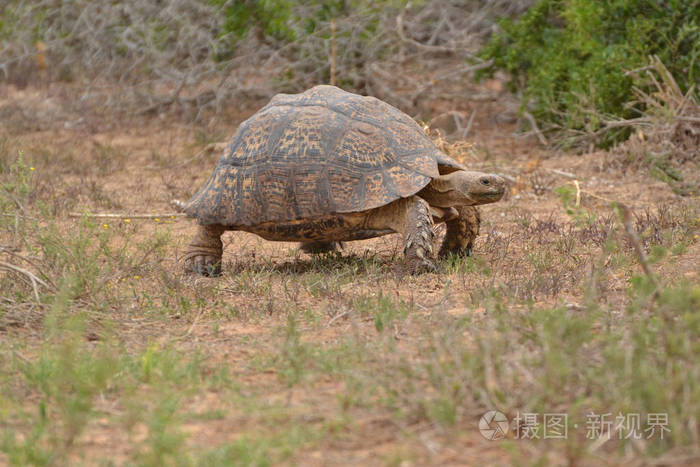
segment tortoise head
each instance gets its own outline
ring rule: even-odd
[[[450,207],[462,205],[476,205],[492,203],[500,200],[505,192],[506,185],[504,179],[498,175],[472,171],[459,170],[446,175],[442,175],[432,180],[422,194],[428,203],[438,207]]]

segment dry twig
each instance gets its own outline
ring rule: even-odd
[[[165,219],[173,217],[186,217],[187,215],[183,213],[177,212],[154,214],[129,214],[107,213],[81,213],[71,212],[68,217],[77,218],[87,217],[94,218],[104,218],[127,219]]]
[[[0,268],[21,274],[24,277],[30,281],[36,301],[40,303],[39,291],[38,290],[38,285],[42,285],[44,287],[48,289],[49,285],[31,272],[25,269],[7,262],[0,261]]]

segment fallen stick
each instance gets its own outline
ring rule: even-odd
[[[79,218],[84,216],[92,218],[104,218],[127,219],[146,219],[159,218],[182,217],[187,217],[185,213],[174,212],[170,213],[148,214],[126,214],[104,213],[79,213],[71,212],[68,217]]]
[[[40,298],[39,296],[37,284],[39,284],[47,288],[49,288],[48,284],[29,271],[25,269],[4,261],[0,261],[0,268],[11,271],[21,274],[25,276],[29,279],[33,289],[34,294],[36,301],[40,303]]]
[[[573,179],[577,179],[576,175],[561,170],[550,168],[548,168],[544,167],[543,169],[558,175],[569,178]]]
[[[0,216],[4,217],[17,218],[32,220],[38,220],[37,218],[33,217],[26,216],[18,214],[12,214],[0,213]]]

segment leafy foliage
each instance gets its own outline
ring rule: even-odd
[[[513,76],[510,85],[512,91],[523,92],[523,102],[536,118],[565,128],[593,132],[602,127],[602,117],[608,113],[628,119],[634,112],[624,105],[633,99],[634,77],[624,72],[645,66],[649,55],[658,55],[685,92],[700,76],[700,13],[698,1],[669,0],[608,0],[597,2],[582,0],[541,0],[517,20],[504,19],[500,24],[503,31],[492,38],[481,52],[482,57],[493,59],[496,68],[508,71]],[[620,138],[628,129],[606,134],[598,143],[608,144]]]
[[[224,34],[231,34],[234,40],[244,37],[253,25],[260,27],[264,34],[279,39],[294,40],[294,34],[288,25],[291,15],[291,2],[284,0],[248,0],[240,2],[227,2],[223,0],[211,0],[212,5],[222,8],[225,18],[222,28]]]

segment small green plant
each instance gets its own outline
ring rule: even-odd
[[[566,213],[573,218],[578,227],[583,227],[587,225],[591,225],[596,219],[595,213],[581,206],[581,194],[579,189],[575,185],[567,184],[554,189],[555,193],[559,196]]]
[[[381,292],[376,295],[372,296],[361,297],[355,300],[354,307],[361,315],[368,315],[373,317],[375,329],[380,333],[389,328],[398,319],[405,318],[409,310],[409,305],[400,300],[396,302]]]
[[[313,359],[313,352],[310,346],[301,341],[297,317],[290,313],[287,318],[287,325],[284,329],[284,343],[279,357],[285,371],[283,375],[288,385],[294,385],[300,382],[304,375],[309,369],[309,364]]]
[[[223,0],[209,0],[211,4],[223,10],[224,20],[221,34],[229,37],[228,43],[232,46],[246,35],[251,27],[259,27],[264,34],[274,39],[281,40],[293,41],[296,35],[294,30],[290,27],[292,1],[284,0],[266,0],[262,1],[250,0],[235,2],[227,2]],[[230,57],[232,50],[219,50],[216,59],[222,60]]]
[[[481,258],[473,256],[466,256],[450,254],[444,259],[445,269],[447,274],[455,274],[464,275],[476,272],[478,272],[487,276],[491,274],[491,270],[488,264]]]
[[[85,315],[68,314],[71,293],[68,286],[64,286],[58,293],[52,306],[52,311],[47,320],[47,342],[36,360],[14,358],[12,372],[19,372],[26,387],[39,395],[38,400],[33,410],[26,411],[24,404],[17,404],[11,416],[27,418],[34,422],[29,437],[18,437],[10,431],[3,430],[2,450],[8,453],[13,463],[22,464],[30,462],[45,465],[61,460],[65,461],[70,450],[85,429],[90,418],[94,416],[94,400],[98,394],[108,390],[119,369],[117,355],[106,346],[101,346],[93,353],[82,342],[86,325]],[[1,384],[0,393],[7,397],[8,386]]]

